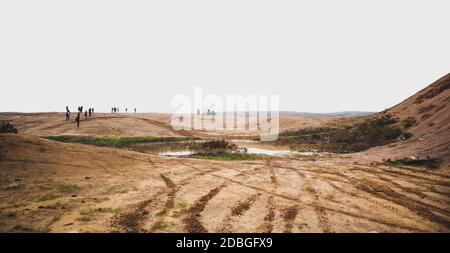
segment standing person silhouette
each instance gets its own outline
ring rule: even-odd
[[[78,111],[77,116],[75,120],[77,124],[77,128],[79,128],[80,124],[80,111],[79,113]]]

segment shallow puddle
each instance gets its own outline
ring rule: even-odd
[[[188,156],[194,154],[194,152],[192,151],[167,151],[169,152],[164,152],[158,153],[158,155],[167,156]]]
[[[309,156],[314,155],[314,152],[301,152],[286,150],[274,150],[258,148],[253,147],[249,147],[248,149],[247,147],[247,153],[250,154],[260,154],[272,156],[279,156],[298,155],[302,155]]]

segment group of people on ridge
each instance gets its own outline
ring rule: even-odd
[[[121,110],[117,107],[112,107],[111,110],[112,115],[113,114],[121,112],[119,111]],[[125,108],[125,112],[128,112],[128,108]],[[136,108],[134,108],[134,113],[136,113]]]
[[[86,120],[90,117],[94,115],[94,108],[89,108],[87,111],[86,109],[83,113],[83,106],[78,106],[77,111],[77,118],[76,116],[75,121],[77,124],[77,128],[79,128],[82,115],[84,114]],[[71,116],[71,113],[68,106],[66,106],[66,121],[69,121]],[[111,108],[111,113],[115,113],[114,114],[119,112],[119,108],[118,107],[115,107]],[[125,112],[127,112],[129,108],[125,108]],[[136,108],[134,108],[134,113],[136,113]]]
[[[79,128],[81,119],[81,115],[83,114],[83,106],[78,106],[77,111],[77,117],[76,117],[75,121],[77,124],[77,128]],[[93,116],[94,112],[94,108],[89,108],[89,109],[84,111],[84,115],[86,120],[88,119],[86,118]],[[66,121],[70,120],[71,113],[68,106],[66,106]]]
[[[216,115],[216,112],[213,110],[208,109],[206,115],[214,115],[212,116]],[[197,115],[200,115],[200,111],[201,110],[197,109]],[[204,115],[204,114],[205,113],[201,114]]]

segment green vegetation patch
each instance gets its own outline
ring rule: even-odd
[[[38,194],[37,198],[39,202],[51,200],[55,199],[60,197],[60,195],[53,192],[50,192],[45,194],[39,195]]]
[[[32,228],[21,224],[18,224],[14,226],[12,230],[18,232],[22,232],[29,233],[34,232],[34,228],[33,230]]]
[[[81,189],[81,187],[77,185],[73,184],[61,184],[58,186],[58,190],[63,193],[72,193],[77,191]]]
[[[417,123],[417,120],[413,117],[407,117],[406,119],[402,121],[402,124],[405,129],[409,128],[413,126]]]
[[[68,143],[76,143],[93,145],[97,146],[116,147],[127,147],[135,144],[144,143],[170,142],[176,142],[193,140],[198,138],[184,137],[165,137],[143,136],[99,136],[101,137],[93,136],[84,136],[62,135],[59,136],[43,136],[43,138],[56,141]]]
[[[164,223],[158,222],[157,221],[154,225],[153,223],[152,230],[162,230],[168,227],[168,225]]]
[[[281,133],[279,138],[274,144],[288,145],[292,147],[302,146],[323,151],[341,153],[362,151],[375,146],[385,145],[396,140],[402,134],[402,130],[398,126],[398,119],[392,117],[388,114],[380,116],[374,116],[368,117],[361,121],[348,126],[332,128],[333,127],[313,128],[308,128]]]
[[[179,204],[178,202],[175,206],[176,209],[182,209],[187,208],[188,204],[184,202],[180,202]]]
[[[85,209],[80,211],[80,216],[77,220],[85,222],[91,221],[94,218],[95,214],[95,210],[93,209]]]
[[[404,159],[393,160],[389,160],[385,162],[385,164],[395,166],[403,165],[410,166],[419,167],[423,167],[431,169],[435,169],[439,167],[440,163],[439,159],[435,159],[429,158],[423,159],[422,159],[402,158]]]
[[[18,132],[18,131],[12,124],[11,125],[9,121],[0,121],[0,133],[12,133],[17,134]]]

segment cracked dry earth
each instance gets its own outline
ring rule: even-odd
[[[0,171],[1,175],[0,208],[0,231],[90,232],[373,232],[450,232],[449,205],[450,175],[446,166],[434,170],[418,168],[375,165],[349,157],[334,156],[323,157],[318,160],[303,157],[266,160],[224,162],[182,158],[161,157],[123,150],[75,144],[65,144],[22,135],[17,136],[2,134],[0,145]],[[77,185],[71,191],[61,191],[61,185]]]

